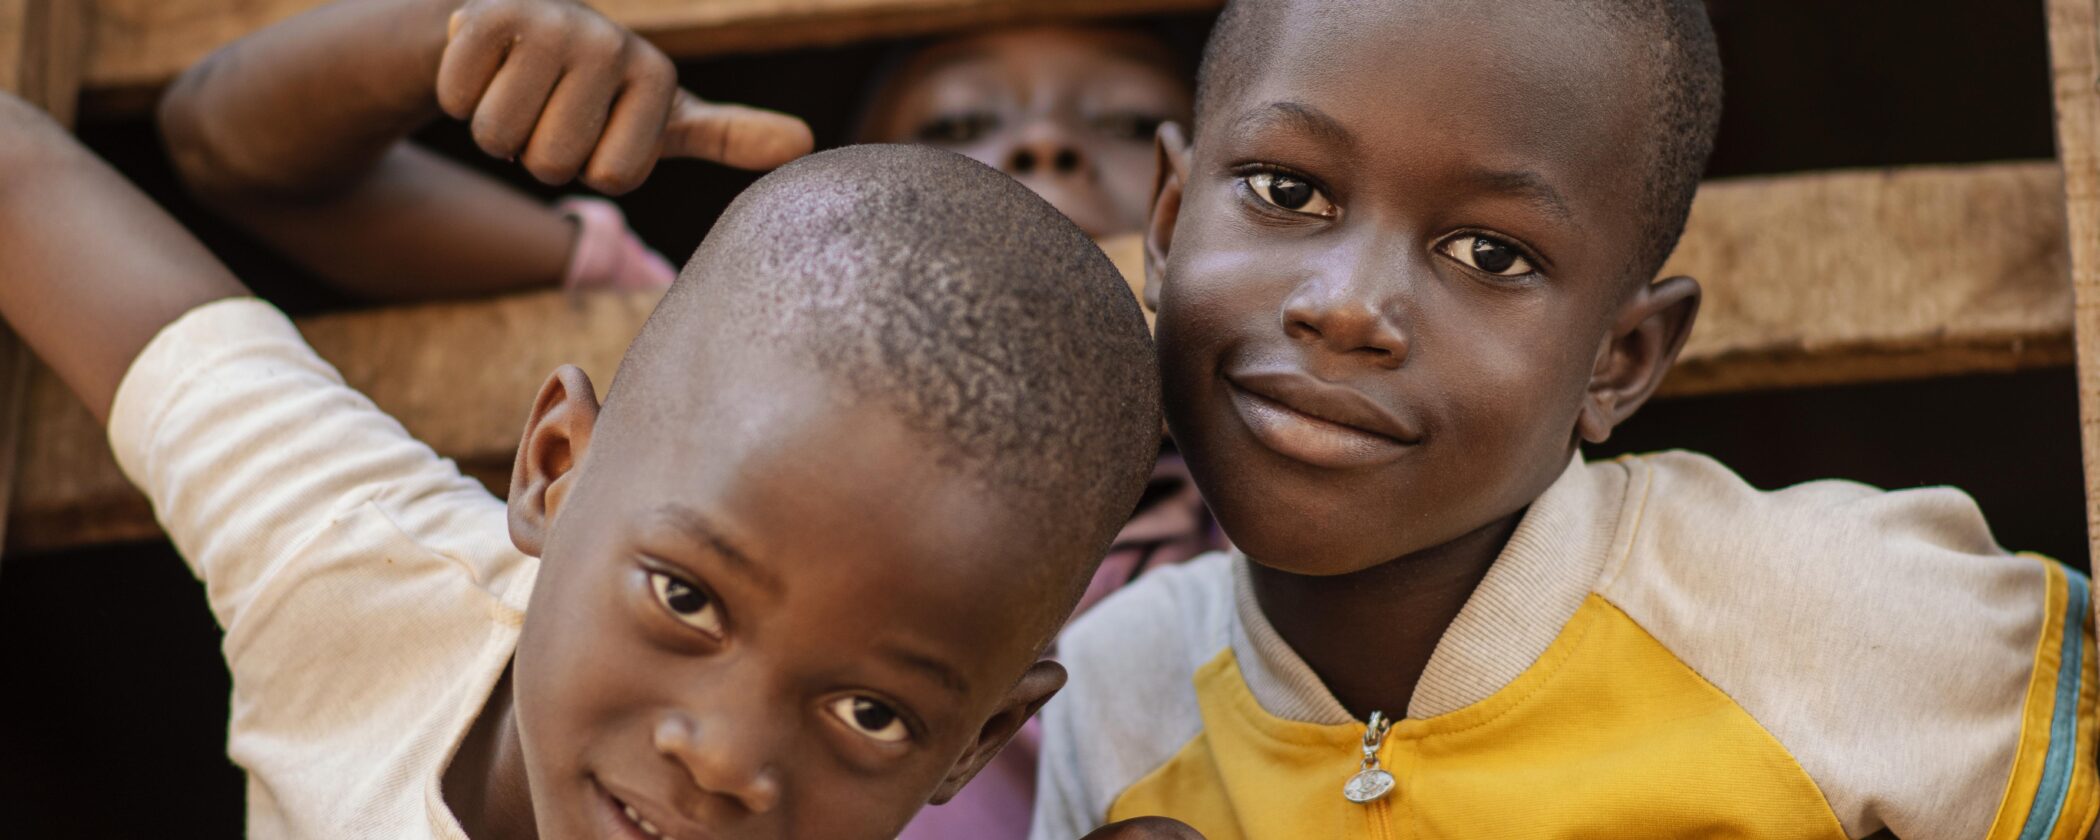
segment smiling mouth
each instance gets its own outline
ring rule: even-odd
[[[1255,392],[1228,377],[1226,383],[1234,408],[1252,435],[1266,447],[1286,457],[1314,466],[1330,469],[1352,469],[1380,465],[1398,459],[1412,449],[1415,442],[1314,415],[1274,397]]]
[[[673,837],[641,815],[635,808],[619,798],[594,779],[591,783],[604,807],[601,821],[611,823],[610,827],[616,829],[614,836],[629,840],[662,840]]]

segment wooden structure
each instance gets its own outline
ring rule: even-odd
[[[2047,0],[2059,153],[2064,170],[2068,228],[2071,246],[2071,285],[2075,302],[2074,317],[2080,392],[2081,435],[2086,482],[2088,536],[2095,539],[2095,556],[2100,556],[2100,35],[2096,35],[2096,7],[2092,0]]]
[[[2081,364],[2090,503],[2100,495],[2100,287],[2100,76],[2092,0],[2041,0],[2049,4],[2063,155],[2052,161],[1823,173],[1711,182],[1702,190],[1686,239],[1668,269],[1700,277],[1709,297],[1691,345],[1665,388],[1679,395]],[[578,304],[552,292],[491,301],[366,311],[301,320],[308,338],[347,378],[434,447],[487,478],[506,471],[524,410],[541,379],[559,362],[578,362],[603,386],[651,302],[645,297],[597,297]],[[181,68],[228,40],[324,0],[0,0],[0,55],[57,57],[65,72],[43,76],[49,107],[67,108],[76,76],[85,108],[107,112],[141,108]],[[836,43],[1009,21],[1204,10],[1217,0],[594,0],[594,4],[681,57]],[[46,373],[32,377],[18,493],[9,506],[12,548],[45,548],[148,537],[156,533],[142,500],[121,480],[89,415]],[[82,48],[39,53],[35,45],[55,31]],[[51,25],[50,9],[75,9],[73,28]],[[21,412],[18,400],[0,415],[0,445],[7,441],[5,418]],[[21,86],[20,71],[0,84]]]

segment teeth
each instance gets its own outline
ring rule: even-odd
[[[661,837],[660,829],[641,817],[632,806],[622,803],[622,810],[625,815],[642,829],[644,833],[652,837]]]

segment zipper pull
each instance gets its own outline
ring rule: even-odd
[[[1345,799],[1358,804],[1367,804],[1387,796],[1396,786],[1395,778],[1380,766],[1377,753],[1391,726],[1391,722],[1384,717],[1382,712],[1374,711],[1370,716],[1362,742],[1362,758],[1359,771],[1348,780],[1343,789]]]

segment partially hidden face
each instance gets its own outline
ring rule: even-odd
[[[516,658],[517,719],[541,836],[644,837],[650,832],[685,840],[891,837],[930,796],[952,794],[955,770],[1034,659],[1034,595],[1015,569],[1044,559],[993,492],[939,463],[921,438],[879,407],[839,402],[838,389],[805,368],[753,362],[690,401],[672,398],[636,406],[614,441],[603,424],[554,516],[537,588]],[[655,407],[709,403],[725,409],[648,418]]]
[[[911,56],[875,94],[861,137],[866,142],[922,143],[952,150],[1006,172],[1031,188],[1094,237],[1141,231],[1157,171],[1152,136],[1161,123],[1189,118],[1192,82],[1164,42],[1130,29],[1045,26],[994,31],[940,42]]]
[[[1559,3],[1412,2],[1304,5],[1276,11],[1254,36],[1264,54],[1239,87],[1206,101],[1181,184],[1168,184],[1148,237],[1163,279],[1158,327],[1168,419],[1206,496],[1234,543],[1273,569],[1321,575],[1356,571],[1444,543],[1515,516],[1565,469],[1576,444],[1576,421],[1641,241],[1638,73],[1628,72],[1616,37]]]

